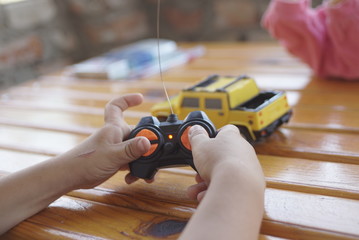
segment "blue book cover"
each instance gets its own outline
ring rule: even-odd
[[[202,56],[206,50],[202,46],[186,49],[180,49],[174,41],[163,39],[146,39],[113,50],[98,57],[93,58],[71,66],[67,70],[68,73],[73,76],[87,78],[98,78],[114,80],[142,78],[160,73],[159,72],[158,45],[161,56],[161,67],[163,71],[165,71],[173,67],[185,64],[195,58]]]

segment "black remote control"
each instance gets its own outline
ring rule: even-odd
[[[190,143],[188,137],[188,131],[191,126],[196,125],[202,126],[208,133],[209,137],[215,137],[216,133],[216,130],[214,125],[203,111],[194,111],[187,116],[184,121],[179,120],[175,114],[171,114],[165,122],[161,122],[154,116],[143,117],[135,128],[130,132],[129,139],[139,136],[143,136],[149,139],[151,143],[151,147],[150,150],[138,159],[129,164],[131,174],[134,176],[145,179],[152,179],[159,168],[161,168],[185,165],[189,165],[196,170],[193,161]]]

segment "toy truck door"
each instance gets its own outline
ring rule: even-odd
[[[225,101],[224,99],[219,97],[215,98],[206,97],[205,99],[204,97],[204,110],[213,123],[215,124],[216,128],[220,128],[228,123],[228,110],[225,105]]]

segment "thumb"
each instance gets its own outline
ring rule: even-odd
[[[207,141],[209,137],[207,132],[204,128],[199,125],[193,125],[189,130],[188,136],[192,149],[196,149],[196,146],[200,145],[203,142]]]
[[[150,149],[151,145],[148,139],[144,137],[135,137],[137,138],[130,139],[119,144],[119,148],[117,149],[117,153],[120,158],[121,159],[126,163],[130,162],[137,159],[147,152]]]

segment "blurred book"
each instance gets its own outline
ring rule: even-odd
[[[67,73],[73,76],[87,78],[97,78],[114,80],[125,79],[131,79],[147,77],[159,73],[158,45],[159,45],[162,71],[165,71],[173,67],[185,64],[195,58],[202,56],[205,52],[205,48],[202,46],[198,46],[186,49],[182,49],[178,47],[175,41],[163,39],[158,40],[156,39],[146,39],[113,50],[100,56],[73,65],[67,68]]]

